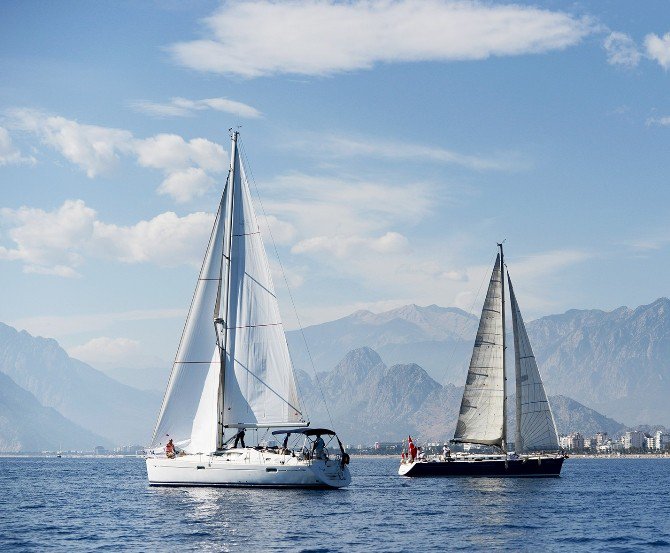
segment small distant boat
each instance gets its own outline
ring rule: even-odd
[[[469,368],[453,443],[491,446],[499,451],[488,454],[476,453],[449,453],[436,457],[403,460],[398,472],[401,476],[502,476],[525,477],[559,477],[566,456],[560,451],[556,426],[511,282],[508,273],[515,351],[516,413],[515,451],[508,451],[507,428],[507,403],[505,349],[505,295],[503,246],[499,243],[499,249],[483,308]]]
[[[335,432],[325,428],[310,428],[300,401],[269,267],[238,146],[238,132],[233,132],[230,169],[179,346],[146,461],[149,484],[168,486],[235,486],[340,488],[350,484],[349,457]],[[244,433],[253,446],[245,446]],[[169,440],[171,451],[164,451]]]

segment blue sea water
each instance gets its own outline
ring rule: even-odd
[[[480,551],[503,550],[525,551],[670,551],[670,459],[568,459],[559,479],[407,479],[396,476],[398,459],[353,459],[350,466],[355,479],[349,489],[328,491],[197,488],[156,488],[147,486],[144,460],[135,458],[1,458],[0,469],[0,550],[40,551],[46,548],[63,550],[220,551],[411,551],[458,550]]]

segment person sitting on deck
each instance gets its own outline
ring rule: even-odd
[[[421,460],[425,460],[426,458],[425,454],[420,446],[417,449],[418,455],[418,459]]]
[[[167,457],[171,459],[175,457],[176,455],[176,449],[175,447],[172,439],[170,439],[167,444],[165,448],[165,452]]]
[[[325,457],[324,451],[325,443],[321,435],[318,435],[313,447],[313,451],[316,459],[321,459]]]
[[[241,447],[243,448],[247,447],[245,445],[244,439],[245,435],[245,430],[244,428],[240,429],[240,430],[235,437],[234,448],[238,448],[238,443],[241,443]]]

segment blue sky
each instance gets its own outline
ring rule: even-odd
[[[507,238],[507,262],[526,319],[570,309],[636,306],[668,294],[670,95],[670,7],[664,2],[529,2],[371,1],[367,2],[118,2],[6,2],[0,14],[0,235],[0,321],[57,339],[73,354],[101,368],[169,363],[173,356],[228,163],[230,126],[241,125],[243,143],[267,216],[262,222],[271,259],[270,227],[303,324],[324,322],[362,308],[378,311],[408,303],[454,305],[470,310],[495,254],[495,242]],[[278,263],[273,261],[284,320],[290,329],[297,324]]]

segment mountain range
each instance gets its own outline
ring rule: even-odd
[[[120,383],[87,364],[68,356],[55,340],[32,336],[25,331],[19,331],[0,322],[0,371],[37,400],[41,406],[54,409],[72,423],[106,439],[107,443],[120,444],[141,444],[147,441],[161,401],[160,392],[142,391]],[[18,416],[22,410],[15,411]]]
[[[365,346],[349,352],[332,371],[318,374],[312,379],[303,370],[298,373],[299,386],[309,415],[314,425],[334,426],[342,437],[350,443],[393,442],[409,433],[423,441],[445,441],[453,436],[464,388],[451,384],[441,385],[417,364],[399,364],[387,366],[377,352]],[[549,397],[559,433],[581,431],[590,435],[602,430],[612,435],[620,434],[625,428],[623,424],[604,416],[568,397],[559,395]],[[514,435],[514,416],[512,411],[508,425],[510,437]],[[514,396],[510,396],[509,404],[514,406]]]
[[[528,333],[549,394],[569,396],[629,425],[656,423],[670,425],[670,329],[670,299],[660,298],[652,303],[632,309],[623,306],[610,312],[598,310],[571,310],[563,314],[547,316],[527,323]],[[409,305],[379,314],[359,311],[338,320],[308,327],[304,331],[316,372],[327,370],[352,349],[364,346],[373,347],[389,365],[417,363],[437,382],[461,386],[465,379],[478,319],[457,308]],[[295,366],[312,374],[311,363],[300,331],[290,331],[287,335]],[[513,367],[513,349],[508,347],[508,366]]]
[[[438,441],[452,436],[478,318],[455,308],[408,306],[377,314],[363,311],[304,330],[316,370],[312,370],[300,331],[287,333],[301,391],[314,424],[333,425],[351,442],[392,441],[408,433]],[[670,423],[670,321],[670,300],[663,298],[635,309],[623,307],[610,312],[595,310],[575,310],[530,321],[527,327],[560,431],[620,433],[625,426]],[[58,446],[85,448],[95,445],[142,444],[148,442],[170,367],[102,372],[71,357],[52,339],[37,337],[0,323],[0,450],[53,449]],[[328,402],[330,415],[324,407],[322,391]]]

